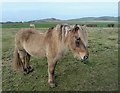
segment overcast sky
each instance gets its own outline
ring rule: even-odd
[[[3,22],[8,21],[24,21],[35,20],[47,18],[51,18],[66,19],[71,19],[85,17],[91,17],[108,16],[118,16],[118,3],[116,2],[84,2],[69,2],[71,3],[65,2],[62,3],[58,2],[46,2],[48,3],[42,2],[24,2],[7,2],[2,4],[2,20]]]

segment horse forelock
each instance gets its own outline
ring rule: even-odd
[[[81,39],[85,46],[87,46],[87,41],[88,43],[87,38],[86,26],[82,26],[78,25],[79,28],[78,33]]]

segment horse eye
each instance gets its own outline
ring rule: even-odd
[[[75,42],[77,47],[79,47],[80,43],[80,39],[76,39],[76,41]]]
[[[79,38],[76,39],[79,40],[80,40],[80,36]]]

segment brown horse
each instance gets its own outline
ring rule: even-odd
[[[32,71],[32,69],[29,63],[30,60],[30,56],[34,56],[41,57],[45,56],[47,57],[48,65],[48,82],[51,88],[55,86],[54,75],[55,66],[58,60],[59,59],[61,58],[63,54],[65,54],[68,49],[70,49],[74,55],[76,57],[80,60],[86,60],[88,57],[89,53],[87,48],[81,39],[79,31],[81,30],[79,26],[77,25],[71,28],[69,25],[55,25],[57,26],[53,28],[49,28],[47,32],[46,33],[42,33],[35,31],[33,30],[35,29],[28,29],[19,31],[16,35],[15,40],[14,60],[14,67],[15,65],[16,69],[20,69],[25,72],[28,73]]]

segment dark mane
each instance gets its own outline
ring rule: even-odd
[[[66,27],[71,27],[67,24],[63,24],[59,26],[61,27],[58,28],[59,30],[58,29],[59,33],[59,37],[61,41],[65,36],[66,31]]]

